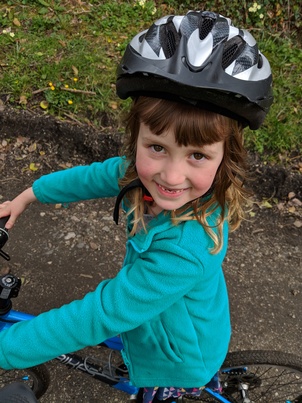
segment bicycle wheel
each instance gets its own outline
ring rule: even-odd
[[[294,355],[275,351],[257,351],[242,351],[232,352],[228,354],[221,370],[221,381],[223,388],[223,395],[233,403],[241,403],[248,401],[255,403],[302,403],[302,358]],[[247,400],[243,398],[244,392],[246,394]]]
[[[10,383],[15,382],[23,382],[27,384],[34,392],[36,397],[39,398],[45,393],[49,385],[49,372],[45,365],[41,365],[22,370],[4,370],[0,369],[0,388],[1,388]]]

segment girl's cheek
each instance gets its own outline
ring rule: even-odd
[[[137,169],[138,176],[141,178],[146,178],[150,177],[151,173],[151,170],[147,168],[149,167],[145,167],[142,165],[140,165],[136,167]]]
[[[143,156],[139,157],[138,157],[136,161],[136,169],[139,176],[148,176],[153,172],[154,168],[152,162],[147,158]]]

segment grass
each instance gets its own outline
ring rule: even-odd
[[[300,105],[302,97],[302,87],[296,84],[300,82],[302,75],[302,54],[301,50],[291,38],[282,38],[278,35],[270,35],[259,39],[260,46],[262,51],[270,61],[273,74],[274,102],[268,115],[264,125],[259,131],[254,132],[248,132],[247,141],[248,147],[257,151],[261,154],[276,160],[281,156],[290,155],[290,151],[301,152],[302,136],[301,128],[302,116]]]
[[[90,124],[107,131],[123,129],[119,126],[120,113],[129,107],[129,101],[120,101],[115,94],[115,73],[116,67],[129,40],[133,35],[147,27],[159,16],[171,13],[183,13],[188,2],[168,1],[116,1],[44,0],[28,0],[12,1],[0,2],[0,102],[19,108],[29,109],[37,113],[51,114],[63,119],[69,119]],[[271,158],[278,160],[280,154],[283,159],[301,151],[302,133],[300,129],[302,114],[300,107],[302,87],[298,85],[302,75],[302,52],[295,39],[270,30],[266,32],[255,23],[256,27],[250,27],[264,54],[269,58],[273,69],[275,102],[263,128],[255,132],[247,132],[247,145],[249,149],[259,152],[264,159]]]

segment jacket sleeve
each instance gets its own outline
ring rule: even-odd
[[[96,162],[88,166],[79,166],[62,171],[55,172],[41,177],[33,183],[33,191],[38,200],[43,203],[66,203],[90,199],[105,197],[111,197],[116,196],[119,192],[118,179],[124,175],[124,166],[123,159],[119,157],[114,157],[102,162]]]
[[[202,270],[198,261],[178,246],[167,243],[159,253],[150,251],[147,255],[124,267],[115,278],[101,282],[94,292],[89,293],[82,299],[44,313],[31,320],[15,324],[11,328],[0,333],[0,367],[7,369],[29,367],[52,359],[64,353],[75,351],[90,345],[95,345],[113,336],[133,329],[149,320],[166,309],[192,288],[201,277]]]

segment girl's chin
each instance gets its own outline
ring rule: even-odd
[[[166,201],[158,200],[156,197],[154,200],[154,206],[155,208],[158,213],[164,210],[165,211],[171,211],[176,210],[180,208],[185,205],[189,201],[181,202],[182,201],[176,202],[175,199],[172,203],[172,201]]]

